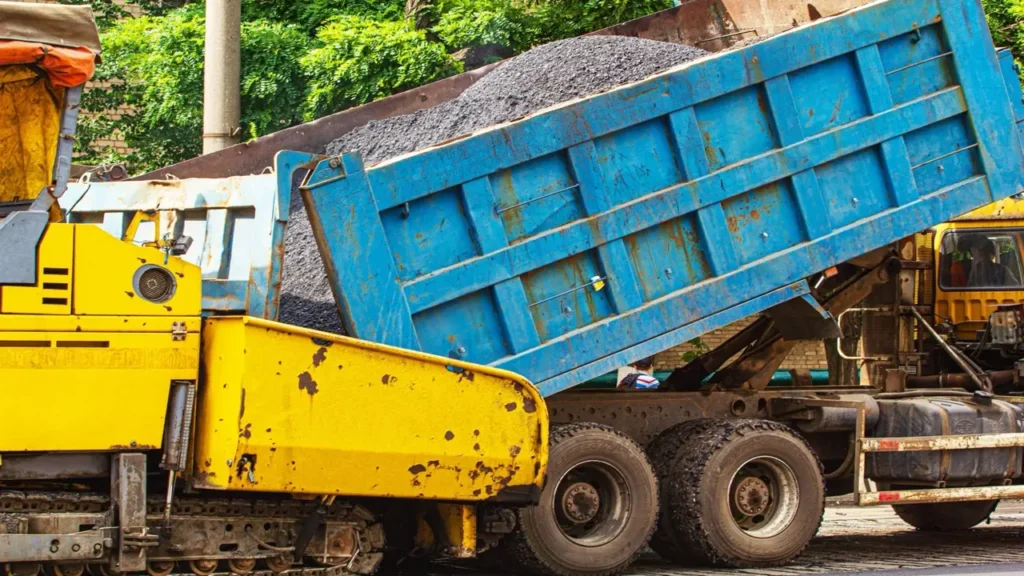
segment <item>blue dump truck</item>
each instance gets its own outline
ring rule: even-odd
[[[922,530],[969,528],[985,520],[1000,499],[1024,497],[1022,413],[1016,398],[999,398],[981,389],[908,389],[899,369],[869,386],[766,388],[774,372],[797,342],[836,336],[835,317],[899,276],[904,261],[889,247],[898,240],[990,202],[1022,193],[1021,90],[1009,52],[995,50],[978,0],[888,0],[864,6],[685,64],[642,81],[568,103],[437,146],[367,167],[356,150],[334,157],[281,151],[273,174],[211,180],[76,184],[61,200],[73,221],[102,223],[120,236],[132,210],[172,211],[194,243],[185,257],[203,266],[205,312],[276,318],[289,200],[299,193],[306,207],[348,336],[508,370],[528,377],[545,397],[552,423],[546,484],[532,507],[483,511],[478,528],[500,558],[533,573],[604,575],[625,570],[648,545],[670,561],[744,567],[781,565],[799,554],[820,526],[826,494],[853,493],[859,505],[891,505],[904,520]],[[576,385],[745,317],[761,317],[724,344],[672,373],[656,391],[572,390]],[[404,535],[389,533],[389,545],[401,549]]]

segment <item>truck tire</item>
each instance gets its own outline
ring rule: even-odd
[[[986,501],[978,501],[905,505],[892,505],[893,510],[903,521],[919,530],[926,531],[949,531],[970,529],[986,520],[996,507],[999,501],[994,499]]]
[[[667,561],[684,565],[693,564],[693,555],[688,548],[689,544],[676,536],[671,519],[671,512],[668,500],[669,486],[675,465],[680,457],[686,454],[684,447],[693,436],[700,434],[709,427],[714,425],[716,421],[711,419],[694,419],[677,424],[659,434],[647,447],[647,452],[656,473],[659,485],[659,520],[649,545],[651,549]]]
[[[825,489],[821,463],[806,441],[790,428],[778,423],[760,420],[715,420],[688,431],[688,438],[675,457],[665,483],[664,533],[675,541],[676,551],[667,553],[676,561],[734,568],[758,568],[784,564],[800,554],[819,528],[824,510]]]
[[[539,504],[518,510],[518,529],[505,540],[503,553],[527,573],[566,576],[604,576],[618,573],[630,566],[646,547],[657,523],[658,486],[653,470],[642,448],[629,437],[610,427],[593,423],[575,423],[551,428],[547,479]]]

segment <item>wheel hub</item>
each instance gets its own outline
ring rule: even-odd
[[[293,558],[289,553],[275,557],[266,559],[266,562],[268,569],[275,573],[280,573],[290,569],[293,563]]]
[[[243,575],[252,572],[256,565],[256,559],[244,558],[242,559],[231,559],[227,562],[229,570],[234,574],[239,575]]]
[[[755,477],[746,477],[735,484],[734,497],[734,501],[737,508],[741,513],[747,516],[755,516],[764,514],[768,508],[770,503],[770,489],[766,482],[759,478]]]
[[[565,516],[574,523],[581,524],[591,521],[598,513],[600,506],[600,497],[597,491],[591,484],[584,482],[577,482],[566,489],[562,498],[562,506]]]
[[[210,559],[200,559],[198,560],[192,560],[189,564],[192,572],[199,576],[208,576],[216,570],[218,561]]]

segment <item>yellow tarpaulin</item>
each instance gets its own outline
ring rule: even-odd
[[[0,66],[0,202],[34,200],[42,189],[51,183],[59,133],[59,127],[62,107],[63,89],[54,89],[46,78],[27,66]]]

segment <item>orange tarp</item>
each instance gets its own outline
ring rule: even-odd
[[[96,54],[86,47],[75,48],[61,47],[44,44],[20,41],[0,41],[0,66],[11,65],[34,65],[46,73],[52,86],[59,88],[67,88],[83,84],[91,78],[95,70]]]

